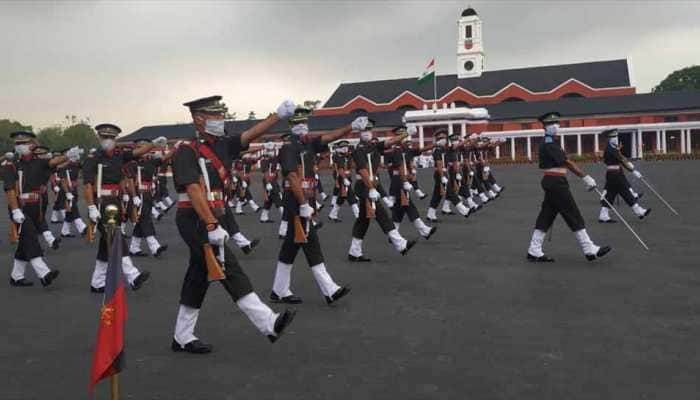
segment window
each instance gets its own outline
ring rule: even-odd
[[[467,39],[471,39],[472,37],[472,25],[466,25],[465,28],[465,38]]]
[[[575,92],[570,92],[572,93],[568,93],[561,96],[561,98],[580,98],[585,97],[580,94]]]
[[[474,63],[471,61],[467,61],[464,63],[464,67],[466,71],[470,71],[473,70],[474,66]]]
[[[467,102],[461,101],[456,101],[454,102],[456,107],[465,107],[469,108],[470,106]]]
[[[358,109],[353,109],[350,113],[353,115],[359,115],[366,114],[367,112],[367,110],[360,108],[356,108]]]
[[[508,102],[522,102],[526,100],[516,97],[509,97],[502,101],[503,103]]]
[[[405,105],[399,106],[397,110],[402,111],[406,111],[417,110],[415,109],[417,108],[412,105],[409,104]]]

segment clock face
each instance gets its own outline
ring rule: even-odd
[[[473,61],[469,60],[464,63],[464,69],[467,71],[471,71],[474,69],[474,65]]]

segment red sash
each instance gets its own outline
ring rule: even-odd
[[[225,188],[229,185],[231,178],[229,173],[221,161],[210,147],[205,144],[201,144],[197,145],[193,143],[189,143],[190,147],[199,155],[201,154],[205,158],[209,160],[216,171]]]

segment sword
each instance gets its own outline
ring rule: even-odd
[[[666,206],[668,207],[670,211],[674,213],[675,215],[679,216],[678,212],[659,194],[649,182],[645,180],[643,176],[639,178],[662,202]]]
[[[18,188],[19,189],[18,194],[18,204],[20,208],[22,207],[21,200],[23,184],[23,170],[19,169],[18,172],[18,179],[19,183]],[[18,239],[20,235],[22,230],[23,222],[21,225],[20,223],[17,231]]]
[[[70,170],[68,169],[66,169],[66,176],[67,186],[70,192],[72,193],[72,184],[70,174]],[[68,201],[69,205],[69,207],[72,211],[72,200],[70,200]]]
[[[372,162],[371,157],[371,153],[367,153],[368,166],[369,178],[373,185],[374,183],[374,178]],[[374,201],[370,201],[373,210],[376,210],[376,205]],[[368,196],[369,194],[369,188],[368,190]]]
[[[624,224],[646,250],[649,250],[648,246],[645,243],[634,230],[627,222],[617,210],[607,199],[599,189],[597,187],[593,188],[603,201],[607,204],[610,209],[612,209],[617,216]]]
[[[141,166],[137,166],[137,187],[135,191],[141,198],[141,203],[138,208],[138,219],[139,221],[142,213],[143,202],[144,202],[143,196],[141,192],[142,180],[142,168]]]

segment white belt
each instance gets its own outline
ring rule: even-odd
[[[565,168],[549,168],[551,169],[546,169],[544,172],[545,174],[550,173],[548,174],[553,174],[565,176],[567,174],[568,170]]]
[[[363,180],[362,175],[358,174],[356,174],[355,177],[358,180]],[[374,179],[375,181],[378,180],[377,176],[374,176]]]
[[[191,201],[190,197],[189,197],[188,193],[184,192],[182,193],[178,193],[177,196],[178,201]],[[212,191],[211,193],[214,200],[223,200],[223,192],[221,191]]]
[[[39,193],[29,192],[28,193],[24,193],[20,194],[20,199],[25,200],[36,200],[40,199],[41,195]]]
[[[618,165],[609,165],[608,167],[607,165],[607,170],[620,170],[620,166]]]
[[[115,189],[114,190],[110,189],[101,189],[100,191],[100,195],[103,196],[118,196],[119,194],[119,190]]]

